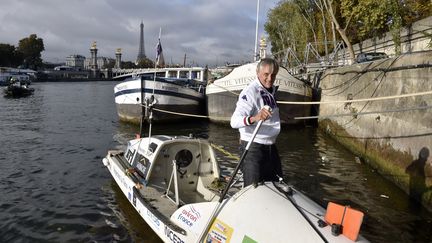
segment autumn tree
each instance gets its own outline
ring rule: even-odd
[[[42,66],[41,52],[45,50],[43,40],[42,38],[38,38],[36,34],[31,34],[29,37],[21,39],[18,46],[17,50],[22,53],[24,60],[24,66],[30,68],[37,69],[37,68]]]
[[[272,44],[271,50],[277,59],[281,60],[287,55],[286,51],[290,49],[297,53],[303,53],[306,45],[309,41],[310,32],[305,31],[305,23],[299,8],[295,3],[288,1],[284,1],[277,7],[271,10],[268,14],[268,19],[265,25],[265,30],[269,35],[269,39]],[[297,56],[302,59],[302,54]]]
[[[329,51],[326,48],[328,43],[327,39],[332,38],[334,48],[337,41],[342,39],[352,61],[355,59],[352,43],[357,43],[369,38],[374,38],[379,37],[387,32],[391,32],[395,45],[397,55],[400,51],[400,32],[403,26],[408,26],[414,22],[425,17],[432,15],[432,1],[428,0],[363,0],[359,1],[345,0],[286,0],[280,2],[275,8],[269,11],[267,23],[265,25],[265,29],[269,35],[269,39],[272,45],[272,51],[278,58],[288,48],[294,50],[298,57],[302,58],[304,48],[299,46],[312,42],[321,55],[328,55]],[[325,43],[324,49],[319,47],[317,43]],[[337,29],[338,36],[334,35]]]
[[[350,58],[351,63],[355,60],[355,56],[352,44],[350,38],[351,37],[347,34],[347,30],[351,21],[351,16],[347,16],[347,18],[343,19],[340,18],[340,16],[337,11],[339,6],[339,3],[332,0],[324,0],[323,2],[326,10],[332,21],[341,38],[342,38],[348,50],[348,51]],[[346,0],[340,0],[343,1],[348,1]]]
[[[291,0],[297,7],[300,13],[303,18],[303,27],[304,31],[308,32],[309,39],[309,47],[313,47],[316,51],[325,55],[323,56],[328,56],[330,47],[335,47],[337,42],[334,35],[331,35],[332,31],[334,32],[334,28],[332,28],[331,21],[329,17],[326,13],[326,9],[324,7],[324,0]],[[329,42],[328,39],[333,38],[333,42]],[[305,55],[305,59],[306,57],[309,55]],[[320,60],[315,60],[316,61],[322,61]]]
[[[403,4],[400,4],[402,8],[402,18],[405,24],[409,25],[414,22],[416,21],[432,15],[432,1],[428,0],[403,0]]]
[[[293,2],[298,8],[300,14],[302,15],[303,19],[307,24],[309,30],[312,34],[315,46],[316,48],[318,42],[317,37],[317,33],[318,25],[316,19],[316,12],[315,5],[311,4],[311,2],[307,0],[294,0]]]

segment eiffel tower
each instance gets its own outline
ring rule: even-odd
[[[142,60],[146,58],[145,52],[144,41],[144,31],[143,33],[144,26],[143,22],[141,22],[140,27],[140,37],[139,50],[135,64],[137,64]]]

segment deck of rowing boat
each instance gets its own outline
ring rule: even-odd
[[[164,242],[199,242],[202,234],[205,242],[353,242],[344,234],[336,235],[332,233],[332,226],[323,224],[326,219],[326,210],[295,189],[282,183],[276,182],[268,182],[243,188],[239,187],[238,183],[231,187],[227,196],[219,206],[218,202],[223,184],[214,152],[208,141],[191,137],[174,137],[159,135],[149,138],[136,139],[129,141],[126,151],[109,151],[103,161],[124,194],[140,215]],[[361,242],[367,242],[362,236],[357,237],[359,225],[354,240]],[[211,220],[211,227],[206,227],[218,205],[215,220]],[[347,219],[342,221],[351,221]]]

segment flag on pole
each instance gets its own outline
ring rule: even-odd
[[[164,67],[165,63],[164,62],[163,52],[161,42],[159,37],[158,43],[156,48],[157,52],[156,60],[156,64],[157,68],[158,66],[160,67]]]

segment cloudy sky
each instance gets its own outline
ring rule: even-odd
[[[90,47],[93,41],[97,41],[98,56],[114,57],[116,48],[122,48],[122,61],[135,61],[138,52],[140,24],[142,20],[144,25],[145,52],[149,58],[154,59],[159,29],[162,29],[162,44],[166,62],[183,63],[184,54],[187,53],[187,63],[198,65],[222,65],[226,62],[234,63],[253,60],[255,38],[256,0],[102,0],[0,0],[0,43],[7,43],[17,46],[20,39],[27,37],[33,33],[44,40],[45,50],[42,54],[44,61],[57,62],[64,62],[67,55],[78,54],[88,57]],[[263,29],[268,10],[275,7],[279,0],[260,0],[259,36],[266,35]]]

